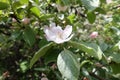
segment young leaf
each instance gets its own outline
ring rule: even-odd
[[[65,49],[65,50],[61,52],[58,56],[57,60],[57,64],[58,68],[62,75],[62,76],[68,80],[78,80],[79,72],[80,68],[79,64],[77,60],[77,57],[70,51]]]
[[[75,18],[75,14],[72,14],[67,17],[69,19],[70,23],[72,23],[73,25]]]
[[[31,29],[31,28],[27,26],[23,33],[23,37],[26,42],[31,46],[35,43],[35,35],[33,29]]]
[[[87,43],[89,44],[75,42],[74,41],[70,41],[69,44],[74,47],[79,49],[85,52],[88,52],[86,53],[90,56],[92,56],[100,60],[101,58],[102,60],[102,55],[103,53],[98,45],[97,45],[93,43]]]
[[[40,10],[36,7],[32,7],[30,10],[35,16],[39,18],[40,16]]]
[[[45,53],[53,46],[53,43],[50,43],[44,46],[36,52],[30,62],[30,69],[36,61],[42,56],[46,54]]]

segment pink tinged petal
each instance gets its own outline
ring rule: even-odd
[[[63,43],[69,41],[73,37],[73,34],[71,35],[72,32],[72,26],[69,25],[66,26],[65,30],[62,30],[62,28],[59,26],[56,27],[54,23],[51,24],[50,27],[47,26],[46,27],[44,27],[45,36],[48,41],[54,41],[55,43],[60,44],[60,43]],[[71,36],[70,36],[71,35]]]
[[[45,28],[44,26],[44,31],[46,35],[44,36],[46,37],[48,41],[53,41],[51,40],[55,39],[56,35],[52,32],[48,26],[46,26]]]
[[[57,38],[57,39],[53,41],[58,44],[66,42],[70,40],[74,35],[73,33],[71,36],[66,39]]]
[[[52,27],[51,30],[53,32],[56,34],[59,32],[62,32],[63,31],[61,27],[59,26],[55,27]]]
[[[69,37],[72,32],[72,26],[68,25],[67,25],[63,32],[63,38],[65,39]]]

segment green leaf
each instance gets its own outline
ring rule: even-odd
[[[18,1],[17,1],[12,4],[12,5],[14,9],[17,9],[23,5]]]
[[[20,68],[23,73],[25,73],[28,68],[28,64],[27,66],[28,62],[26,61],[24,61],[20,63]]]
[[[17,39],[21,36],[22,32],[23,31],[17,30],[15,30],[11,35],[11,39],[13,40]]]
[[[107,50],[109,46],[105,43],[103,42],[104,43],[100,43],[99,45],[102,51],[106,51]]]
[[[40,16],[40,10],[36,7],[32,7],[30,10],[35,16],[39,18]]]
[[[113,53],[109,55],[111,56],[108,56],[112,59],[111,60],[117,63],[120,63],[120,54],[115,52]]]
[[[96,9],[98,6],[99,8],[100,2],[99,0],[81,0],[83,5],[89,10],[87,11],[92,11]]]
[[[45,20],[45,21],[50,18],[55,17],[55,15],[53,14],[42,14],[40,17],[41,20]]]
[[[87,43],[89,44],[84,43],[80,43],[72,41],[70,41],[69,44],[75,48],[77,48],[85,52],[87,52],[87,55],[92,56],[100,60],[101,58],[102,60],[102,55],[103,53],[98,45],[97,45],[93,43]]]
[[[87,18],[91,24],[95,22],[96,16],[94,13],[95,12],[88,12],[87,14]]]
[[[112,50],[120,50],[120,41],[112,47]]]
[[[43,57],[44,59],[45,64],[47,65],[52,62],[56,62],[57,60],[57,58],[59,54],[61,51],[62,50],[56,49],[52,49],[51,47],[51,49],[47,51],[46,55]],[[53,55],[54,55],[54,56],[53,57]]]
[[[113,76],[120,79],[120,64],[113,63],[111,64],[110,65],[112,69]]]
[[[65,5],[70,5],[70,0],[62,0],[62,3]]]
[[[79,72],[80,68],[79,63],[78,64],[77,57],[70,51],[65,49],[65,50],[61,52],[58,56],[57,60],[57,64],[58,68],[62,75],[62,76],[68,80],[78,80],[79,73],[80,71]]]
[[[30,62],[30,69],[33,65],[40,57],[45,55],[48,50],[53,46],[53,43],[52,42],[44,46],[36,52]]]
[[[20,3],[23,4],[28,4],[29,0],[20,0]]]
[[[4,2],[0,2],[0,10],[3,10],[9,8],[9,4]]]
[[[26,42],[31,46],[35,43],[36,39],[35,38],[35,34],[33,30],[32,28],[31,30],[31,28],[27,26],[23,33],[23,37]]]
[[[120,29],[117,28],[117,27],[111,26],[113,27],[110,27],[114,32],[116,35],[120,36]]]
[[[106,0],[100,0],[101,2],[102,3],[106,3]]]
[[[103,10],[103,9],[99,7],[95,9],[97,10],[94,10],[102,14],[106,14],[105,10]]]

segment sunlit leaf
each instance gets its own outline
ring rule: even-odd
[[[23,4],[28,4],[29,0],[20,0],[20,3]]]
[[[98,45],[97,45],[93,43],[87,43],[89,44],[75,42],[74,41],[70,41],[69,44],[75,48],[77,48],[85,52],[87,52],[87,56],[88,55],[95,57],[100,60],[101,58],[102,60],[102,55],[103,53]]]
[[[37,7],[33,7],[30,9],[31,11],[35,16],[39,18],[40,16],[40,11]]]
[[[57,61],[58,68],[60,72],[61,72],[63,77],[69,80],[78,80],[79,73],[80,71],[79,72],[80,68],[79,63],[78,64],[77,57],[70,51],[65,49],[65,50],[61,52],[58,56]]]

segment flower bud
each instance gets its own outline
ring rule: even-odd
[[[93,39],[97,37],[98,36],[98,32],[92,32],[89,37]]]
[[[18,21],[14,18],[12,18],[12,22],[14,23]]]
[[[26,25],[30,23],[30,19],[28,18],[24,18],[23,20],[22,18],[22,23]]]
[[[57,7],[57,9],[60,13],[60,11],[64,11],[63,12],[67,10],[68,6],[63,6],[59,4],[55,6]]]

